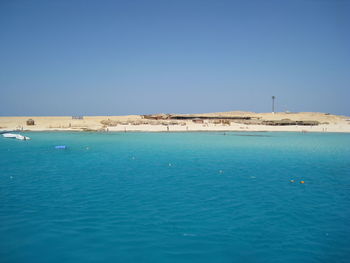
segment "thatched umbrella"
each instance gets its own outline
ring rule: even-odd
[[[30,126],[35,125],[35,121],[32,119],[28,119],[26,122],[27,125]]]

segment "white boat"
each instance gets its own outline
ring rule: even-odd
[[[12,138],[20,140],[30,140],[30,138],[29,137],[18,134],[6,133],[5,134],[4,132],[3,137],[8,138]]]
[[[10,138],[16,138],[16,134],[6,133],[5,134],[4,132],[3,137]]]
[[[17,136],[16,134],[16,139],[21,140],[30,140],[30,138],[29,137],[18,134]]]

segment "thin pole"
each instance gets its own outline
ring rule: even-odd
[[[274,104],[275,96],[272,96],[272,113],[275,113],[274,106]]]

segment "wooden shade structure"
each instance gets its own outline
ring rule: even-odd
[[[35,121],[32,119],[28,119],[26,122],[26,123],[28,126],[32,126],[35,125]]]

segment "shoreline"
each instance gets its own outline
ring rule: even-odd
[[[220,113],[169,115],[171,114],[143,115],[115,116],[86,116],[80,117],[64,116],[44,117],[46,116],[6,117],[0,117],[0,132],[28,132],[37,131],[48,132],[52,131],[85,132],[307,132],[330,133],[350,133],[350,118],[345,116],[332,115],[323,113],[265,113],[239,112],[225,112]]]
[[[203,130],[181,131],[143,131],[139,130],[119,131],[107,131],[109,132],[101,131],[93,131],[71,130],[30,130],[16,131],[12,130],[6,131],[0,130],[0,136],[4,133],[41,133],[45,132],[50,133],[84,133],[89,134],[87,133],[110,134],[115,134],[138,133],[148,133],[152,134],[161,133],[173,133],[171,134],[180,133],[243,133],[241,134],[248,133],[285,133],[318,134],[350,134],[350,131],[339,132],[339,131],[330,132],[308,131],[300,132],[302,131],[269,131],[265,130],[257,131],[249,131],[227,130]]]
[[[151,130],[146,128],[144,129],[140,127],[139,129],[117,129],[103,130],[99,130],[69,129],[9,129],[0,129],[0,134],[7,133],[34,132],[65,132],[88,133],[184,133],[219,132],[228,132],[251,133],[281,132],[306,133],[350,133],[350,130],[339,130],[335,129],[327,130],[326,131],[303,127],[294,127],[294,129],[232,129],[195,129],[187,130],[183,129],[173,130],[166,130],[162,127],[154,127],[157,129]]]

